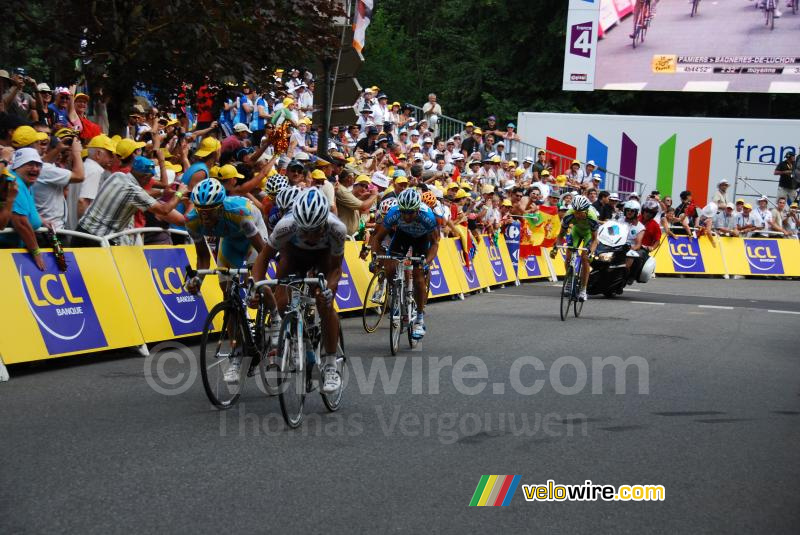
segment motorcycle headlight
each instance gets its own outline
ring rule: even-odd
[[[614,253],[610,252],[605,252],[607,253],[602,253],[598,255],[598,259],[601,261],[606,262],[611,262],[613,258]]]

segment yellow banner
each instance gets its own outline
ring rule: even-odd
[[[794,239],[730,238],[722,238],[722,249],[727,264],[728,272],[732,275],[757,276],[779,276],[796,277],[800,276],[800,243]]]
[[[537,279],[549,277],[549,270],[545,259],[543,255],[547,253],[546,249],[542,249],[542,256],[531,256],[525,259],[521,259],[518,265],[518,277],[520,281]],[[557,259],[553,261],[554,265],[558,261]],[[563,260],[561,264],[563,272]]]
[[[716,237],[714,242],[705,236],[699,239],[682,236],[678,236],[674,238],[663,237],[660,245],[655,254],[657,274],[726,275],[725,263],[722,254],[723,248]]]
[[[501,235],[496,246],[491,236],[486,235],[482,235],[478,245],[479,254],[475,258],[476,262],[486,278],[490,285],[500,285],[516,281],[516,276],[513,269],[513,264],[503,237]]]
[[[109,248],[89,248],[85,249],[66,249],[67,271],[61,272],[57,267],[54,255],[48,249],[41,253],[47,269],[40,271],[25,250],[0,250],[0,284],[5,308],[8,313],[4,315],[3,335],[0,339],[0,354],[6,364],[10,364],[140,345],[143,339],[116,268]]]

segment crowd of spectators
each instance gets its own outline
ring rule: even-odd
[[[430,193],[444,212],[444,234],[463,237],[465,231],[496,233],[518,216],[533,213],[545,206],[564,214],[575,194],[587,195],[603,220],[620,217],[622,200],[638,200],[638,194],[603,191],[603,178],[594,162],[575,161],[566,169],[542,150],[535,158],[516,158],[519,137],[513,122],[501,127],[493,115],[478,124],[467,122],[463,131],[447,139],[438,136],[442,106],[431,93],[417,121],[412,106],[391,100],[377,87],[366,88],[354,106],[357,118],[352,124],[331,126],[326,151],[319,148],[323,133],[315,112],[314,80],[310,73],[294,68],[277,70],[267,86],[182,87],[174,99],[159,106],[139,96],[130,109],[125,127],[111,133],[102,91],[90,95],[73,87],[50,87],[31,78],[23,69],[0,72],[0,170],[5,176],[0,189],[0,228],[13,227],[14,234],[0,234],[0,246],[26,248],[37,259],[44,244],[34,231],[42,226],[75,230],[87,236],[73,239],[72,246],[96,245],[105,237],[112,245],[133,243],[134,237],[118,233],[139,227],[155,227],[163,231],[145,233],[145,243],[170,243],[180,238],[167,230],[182,228],[190,203],[187,193],[201,180],[209,176],[221,180],[229,194],[247,197],[257,208],[265,210],[272,204],[265,189],[269,176],[286,175],[292,185],[320,188],[352,237],[359,239],[369,230],[381,201],[413,186]],[[755,210],[744,202],[728,203],[726,181],[721,181],[712,207],[695,207],[689,191],[681,193],[681,203],[673,208],[671,199],[654,192],[645,200],[659,203],[658,220],[667,234],[761,235],[768,232],[797,237],[797,204],[786,199],[797,191],[780,175],[785,192],[771,211],[762,199]]]

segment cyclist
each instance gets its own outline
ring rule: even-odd
[[[373,239],[372,248],[373,255],[379,254],[378,244],[394,229],[394,235],[389,245],[389,253],[396,256],[405,256],[410,247],[414,256],[425,256],[424,266],[415,266],[413,273],[414,283],[414,295],[417,306],[417,316],[412,333],[413,337],[418,340],[425,335],[424,312],[427,296],[427,283],[428,265],[433,262],[438,250],[439,238],[439,230],[435,216],[428,206],[423,204],[419,192],[415,189],[405,189],[397,197],[397,206],[391,208],[379,226]],[[390,279],[393,275],[387,269],[387,274]]]
[[[302,191],[298,186],[288,186],[280,191],[276,196],[275,201],[266,224],[270,235],[279,222],[286,214],[290,212],[293,204]]]
[[[217,179],[207,178],[197,184],[191,194],[191,200],[195,207],[186,215],[186,227],[195,243],[197,258],[197,269],[207,269],[210,264],[210,252],[203,237],[213,237],[221,239],[217,249],[217,263],[218,267],[241,268],[246,260],[264,248],[264,239],[259,229],[260,213],[250,201],[242,197],[227,196],[223,186]],[[229,366],[224,375],[224,380],[229,383],[238,381],[242,355],[231,357]],[[187,290],[193,294],[199,292],[202,282],[202,276],[197,276],[187,281]],[[219,274],[219,281],[223,294],[226,293],[229,277]]]
[[[633,17],[633,30],[629,37],[629,38],[633,39],[636,33],[637,24],[643,23],[646,19],[650,17],[652,9],[651,4],[651,0],[635,0],[635,3]]]
[[[330,210],[328,200],[320,190],[312,187],[302,190],[297,197],[291,210],[278,223],[268,238],[265,246],[259,254],[253,269],[253,277],[255,281],[265,280],[268,263],[280,253],[277,261],[276,278],[280,279],[292,274],[323,273],[327,282],[327,287],[318,289],[317,306],[321,319],[323,334],[323,353],[322,358],[323,392],[334,393],[341,388],[342,380],[336,366],[339,320],[333,305],[333,300],[341,277],[346,233],[345,225]],[[287,302],[287,295],[284,289],[279,288],[276,292],[279,310],[283,310]]]
[[[275,174],[267,178],[264,190],[265,196],[262,200],[262,213],[265,221],[269,221],[276,203],[276,198],[280,191],[289,186],[289,181],[287,176],[280,174]]]
[[[578,194],[572,201],[571,207],[564,216],[561,223],[561,230],[556,240],[557,244],[561,242],[569,229],[571,238],[571,246],[575,248],[588,247],[588,251],[581,251],[581,289],[579,295],[579,301],[586,301],[588,298],[586,290],[588,283],[590,267],[590,256],[593,256],[598,244],[597,231],[600,225],[598,214],[587,197]],[[566,257],[566,266],[570,265],[572,250],[567,248]],[[554,246],[550,253],[551,258],[555,258],[557,250]]]

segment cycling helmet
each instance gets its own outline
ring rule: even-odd
[[[296,186],[289,186],[281,189],[276,195],[275,202],[279,210],[286,212],[292,208],[293,204],[302,191],[301,189]]]
[[[226,193],[224,187],[217,179],[211,178],[207,178],[198,183],[193,190],[191,194],[191,200],[194,205],[202,207],[209,207],[221,204],[226,199]]]
[[[657,201],[651,199],[646,201],[641,208],[643,212],[648,212],[653,214],[653,215],[657,214],[660,209],[660,207]]]
[[[421,201],[429,207],[432,208],[438,203],[436,197],[432,191],[425,191],[421,196]]]
[[[329,204],[327,199],[323,193],[317,188],[309,188],[302,190],[295,202],[293,210],[294,218],[299,228],[303,230],[309,230],[318,228],[327,221],[329,213]]]
[[[419,210],[421,203],[421,198],[419,192],[415,189],[410,189],[410,188],[403,191],[398,195],[397,201],[400,210],[405,211],[412,211]]]
[[[588,211],[591,205],[589,199],[582,195],[578,195],[573,198],[571,206],[574,211]]]
[[[396,197],[390,197],[383,200],[380,205],[380,212],[383,217],[385,217],[389,210],[393,207],[398,205]]]
[[[269,177],[266,183],[265,192],[269,195],[274,196],[287,187],[289,184],[288,178],[284,175],[280,174],[276,174],[270,177]]]
[[[626,210],[634,210],[637,216],[641,209],[641,206],[639,202],[634,200],[629,200],[624,203],[623,207],[623,211]]]

